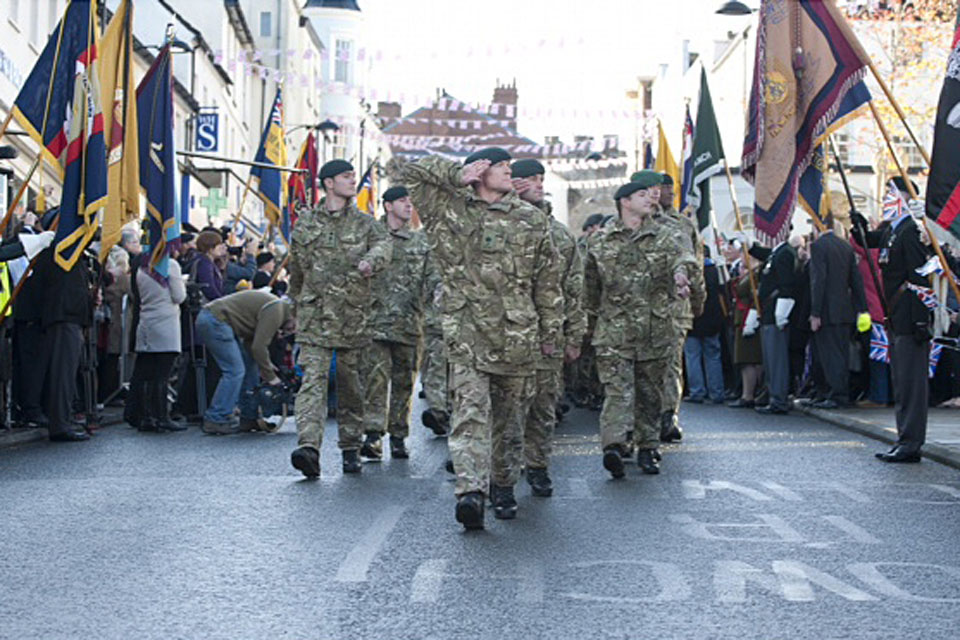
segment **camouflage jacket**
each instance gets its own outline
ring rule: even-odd
[[[450,362],[472,365],[483,372],[501,375],[532,375],[542,341],[558,345],[563,321],[563,299],[560,287],[559,262],[551,242],[549,220],[542,212],[511,194],[492,204],[477,197],[473,189],[462,185],[462,166],[440,157],[429,157],[404,167],[404,181],[424,223],[443,282],[443,334]]]
[[[389,235],[392,246],[392,258],[389,266],[373,281],[372,322],[374,339],[416,346],[422,334],[425,307],[432,300],[438,277],[429,258],[429,246],[424,232],[403,228],[391,231],[384,216],[381,223]]]
[[[699,267],[695,266],[687,269],[687,276],[690,282],[690,298],[683,299],[677,298],[671,310],[674,318],[677,331],[682,334],[692,328],[693,319],[703,312],[706,296],[706,292],[703,266],[703,251],[701,238],[696,223],[689,217],[678,212],[672,206],[663,212],[662,220],[673,227],[678,239],[687,251],[691,251],[697,258]]]
[[[368,344],[372,338],[372,330],[369,322],[371,306],[371,280],[361,275],[356,266],[364,259],[372,265],[375,273],[381,272],[391,258],[391,245],[384,227],[369,215],[360,213],[352,202],[339,211],[327,212],[324,199],[315,208],[302,210],[292,235],[290,253],[290,296],[297,302],[298,342],[331,348],[357,348]]]
[[[672,310],[677,300],[674,272],[697,266],[695,255],[682,244],[671,226],[664,224],[661,214],[653,214],[636,231],[626,228],[618,217],[590,239],[585,270],[585,302],[588,313],[596,315],[596,326],[591,340],[599,355],[611,355],[639,360],[649,360],[667,357],[676,347],[676,333],[673,327]]]
[[[536,206],[550,216],[550,229],[552,242],[557,252],[561,270],[561,287],[563,295],[563,318],[562,335],[558,347],[567,346],[580,347],[587,329],[586,313],[583,308],[583,257],[577,242],[566,226],[552,217],[552,208],[549,202],[545,201]],[[563,359],[563,348],[557,348],[552,355],[541,359],[541,367],[548,368],[555,366],[558,361]]]

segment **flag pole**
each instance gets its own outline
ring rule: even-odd
[[[247,197],[251,189],[252,174],[246,182],[245,187],[238,210],[234,218],[230,233],[231,242],[235,241],[236,238],[234,230],[241,219]]]
[[[918,195],[909,177],[894,148],[888,132],[874,104],[871,100],[869,103],[871,111],[884,138],[888,149],[911,197],[914,200],[918,199]],[[960,285],[957,284],[956,279],[948,264],[938,241],[927,225],[926,215],[923,216],[922,222],[928,236],[946,274],[952,290],[957,299],[960,300]]]
[[[11,106],[10,110],[3,122],[0,126],[0,138],[4,135],[13,117],[13,107]]]
[[[744,230],[739,207],[735,192],[732,175],[728,164],[724,158],[723,163],[734,210],[737,229],[742,234]],[[744,266],[748,275],[751,292],[757,312],[761,314],[761,309],[755,277],[753,271],[749,266],[748,252],[745,245],[741,242],[741,247],[744,258]]]
[[[868,57],[868,65],[874,76],[888,100],[893,107],[906,130],[926,163],[927,167],[931,167],[931,159],[925,148],[921,145],[911,126],[908,122],[906,116],[892,92],[887,84],[880,74],[872,59]],[[871,109],[874,110],[874,117],[878,116],[871,102]]]

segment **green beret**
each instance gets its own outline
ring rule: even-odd
[[[464,161],[464,166],[480,160],[488,160],[493,165],[506,161],[510,161],[513,157],[505,150],[498,147],[489,147],[470,154]]]
[[[657,172],[649,170],[642,170],[631,175],[630,181],[641,185],[640,188],[645,189],[654,186],[658,186],[664,183],[663,175]]]
[[[545,168],[540,162],[535,159],[523,159],[517,161],[512,164],[512,177],[517,179],[526,178],[536,175],[541,175],[545,174]]]
[[[353,165],[344,160],[337,159],[325,163],[321,168],[319,174],[319,178],[321,182],[327,178],[333,178],[345,172],[354,171]]]
[[[636,192],[646,188],[640,182],[630,182],[618,188],[614,195],[614,200],[619,200],[630,196]]]
[[[398,199],[409,196],[408,190],[403,186],[393,186],[385,191],[382,196],[383,202],[392,202]]]
[[[604,215],[599,213],[595,213],[590,215],[584,222],[582,227],[582,231],[586,231],[589,227],[594,226],[602,225],[604,221]]]
[[[661,173],[662,185],[673,185],[674,181],[671,175],[666,173]]]

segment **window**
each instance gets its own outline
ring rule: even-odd
[[[271,37],[271,21],[272,17],[271,12],[260,12],[260,37]]]
[[[346,141],[342,129],[339,131],[331,132],[330,136],[331,142],[331,159],[346,159]]]
[[[852,164],[851,141],[851,136],[847,133],[837,133],[834,137],[834,141],[836,145],[838,155],[846,168]],[[828,155],[832,156],[832,152]],[[831,156],[830,160],[833,161]]]
[[[914,144],[911,138],[907,136],[892,136],[892,141],[898,157],[903,164],[905,168],[921,168],[925,166],[925,162],[920,152]]]
[[[350,67],[352,47],[352,42],[345,40],[337,40],[336,45],[335,68],[335,82],[350,83]]]

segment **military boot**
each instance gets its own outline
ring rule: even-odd
[[[362,466],[359,453],[357,450],[344,450],[342,453],[342,465],[344,474],[357,474],[362,472]]]
[[[372,432],[368,432],[362,445],[360,451],[360,456],[372,461],[381,461],[383,457],[383,447],[381,437],[379,433]]]
[[[398,459],[409,459],[409,453],[405,445],[403,438],[395,436],[390,436],[390,446],[391,458]]]
[[[528,468],[526,476],[528,484],[530,485],[534,496],[543,497],[548,497],[552,496],[553,487],[551,478],[549,476],[546,468]]]
[[[453,459],[448,459],[445,463],[445,469],[448,473],[453,474],[455,475],[456,473],[452,460]]]
[[[449,428],[449,415],[445,412],[436,410],[431,408],[423,412],[421,418],[423,425],[431,430],[436,436],[446,436]]]
[[[682,440],[682,430],[679,424],[676,414],[672,412],[664,412],[661,417],[660,441],[666,443]]]
[[[303,446],[296,449],[291,455],[291,463],[293,467],[302,472],[305,477],[309,479],[315,479],[320,476],[319,453],[317,450],[310,447]]]
[[[615,445],[605,449],[603,457],[603,466],[611,475],[615,479],[620,479],[624,477],[625,473],[623,459],[621,453],[620,448]]]
[[[494,514],[497,519],[513,519],[517,516],[518,506],[514,494],[513,487],[504,487],[493,485],[491,487],[491,499],[494,509]]]
[[[655,449],[642,449],[637,452],[637,463],[644,474],[651,474],[649,475],[659,474],[660,468],[657,459],[659,452]]]
[[[482,493],[478,492],[468,492],[458,497],[455,514],[457,521],[463,525],[466,530],[478,530],[484,528],[484,499]]]

